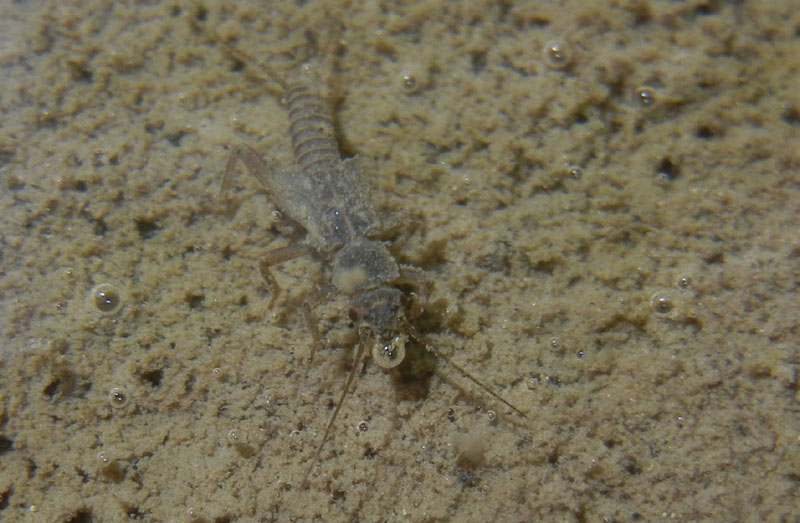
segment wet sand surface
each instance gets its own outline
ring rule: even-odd
[[[197,3],[5,2],[0,8],[0,515],[3,521],[593,521],[791,521],[800,518],[800,441],[797,290],[800,266],[800,18],[797,2],[419,2]],[[247,144],[277,164],[291,164],[286,115],[276,86],[253,64],[239,63],[193,24],[201,24],[292,78],[307,60],[320,91],[333,105],[342,154],[363,156],[363,181],[378,209],[400,225],[390,247],[400,262],[421,268],[430,280],[422,326],[431,344],[529,416],[519,417],[447,365],[417,354],[391,375],[369,362],[360,374],[306,487],[301,483],[350,368],[355,340],[345,300],[335,295],[313,306],[325,344],[309,365],[312,337],[297,303],[329,279],[328,266],[309,256],[284,263],[274,270],[282,291],[275,306],[256,266],[265,251],[303,239],[253,178],[241,169],[226,200],[216,197],[231,145]]]

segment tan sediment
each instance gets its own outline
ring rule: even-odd
[[[521,420],[440,362],[443,377],[407,384],[370,364],[359,378],[306,490],[299,483],[343,384],[353,352],[344,301],[323,302],[316,310],[330,347],[306,363],[312,337],[291,301],[325,280],[324,269],[309,258],[286,262],[275,272],[284,294],[273,311],[256,266],[261,253],[292,238],[254,179],[237,176],[231,207],[215,200],[229,144],[246,143],[281,163],[291,158],[285,110],[249,68],[238,72],[229,56],[190,28],[197,3],[53,3],[6,4],[2,9],[0,123],[0,359],[0,520],[9,521],[119,520],[130,514],[146,521],[306,521],[488,521],[641,519],[797,519],[798,417],[797,287],[800,184],[797,13],[774,4],[538,2],[504,8],[489,2],[422,2],[412,6],[345,3],[218,6],[208,3],[205,23],[261,58],[275,56],[282,71],[292,74],[290,55],[303,59],[312,34],[319,50],[310,60],[335,108],[344,151],[371,158],[365,177],[381,210],[422,217],[420,228],[395,242],[395,254],[425,270],[434,282],[431,301],[446,319],[432,338],[450,357],[530,415]],[[92,288],[110,284],[123,302],[115,312],[93,309]],[[545,48],[561,42],[569,63],[553,69]],[[653,103],[641,104],[640,87],[652,89]]]

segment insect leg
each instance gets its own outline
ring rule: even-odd
[[[243,145],[236,145],[233,149],[226,165],[220,190],[220,196],[224,196],[230,187],[233,175],[236,167],[237,161],[241,161],[245,166],[251,175],[255,177],[267,191],[272,193],[272,185],[267,177],[269,172],[274,169],[260,154],[250,147]]]
[[[303,314],[309,329],[312,335],[312,345],[309,358],[309,363],[312,363],[317,348],[321,343],[321,337],[316,318],[315,318],[311,309],[311,304],[307,299],[303,304]]]
[[[311,252],[311,248],[303,244],[295,244],[274,249],[269,251],[263,255],[259,262],[259,270],[271,294],[271,299],[269,305],[270,309],[274,306],[280,290],[276,280],[269,268],[274,265],[305,255]]]

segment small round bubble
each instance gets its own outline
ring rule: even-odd
[[[651,87],[644,86],[638,88],[635,92],[634,98],[638,105],[642,107],[651,107],[655,102],[655,90]]]
[[[109,284],[100,284],[93,288],[91,292],[91,302],[94,308],[104,315],[109,315],[115,313],[120,309],[122,302],[121,293],[113,286]]]
[[[125,466],[119,460],[115,459],[105,451],[101,451],[97,456],[99,463],[99,473],[103,478],[116,483],[120,482],[125,477]]]
[[[656,292],[651,298],[650,303],[652,308],[656,313],[663,314],[670,312],[674,307],[674,303],[666,293],[660,292]]]
[[[365,421],[363,421],[359,423],[358,428],[359,431],[364,432],[368,431],[369,427],[367,422]]]
[[[110,390],[108,397],[109,402],[112,407],[117,409],[125,407],[128,403],[128,397],[126,393],[119,387],[115,387]]]
[[[236,445],[242,443],[242,434],[235,429],[228,430],[227,438],[230,444]]]
[[[215,367],[211,370],[211,374],[214,379],[224,382],[228,380],[229,376],[227,370],[220,367]]]
[[[487,411],[487,416],[490,422],[495,420],[496,418],[496,412],[492,410],[488,410],[490,411]]]
[[[413,93],[415,90],[417,85],[417,81],[415,77],[412,73],[408,72],[404,72],[401,77],[402,81],[403,90],[409,93]]]
[[[426,88],[430,85],[430,78],[429,73],[422,64],[413,61],[405,64],[399,71],[399,86],[403,93],[407,95],[412,95],[417,93]]]
[[[373,359],[381,368],[388,369],[394,368],[401,364],[405,357],[405,337],[401,336],[397,336],[389,343],[377,343],[373,346],[372,353]]]
[[[679,279],[677,283],[679,288],[686,289],[690,288],[692,285],[692,281],[691,277],[687,276],[684,276]]]
[[[558,41],[552,41],[547,43],[544,49],[544,59],[547,66],[553,69],[562,69],[568,66],[570,61],[570,55],[564,42]]]

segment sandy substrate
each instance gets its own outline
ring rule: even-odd
[[[115,521],[629,521],[639,520],[792,521],[800,518],[800,452],[798,290],[800,263],[800,13],[797,2],[636,1],[499,3],[465,2],[296,2],[218,6],[208,2],[3,2],[0,14],[0,520],[60,522]],[[402,225],[390,248],[401,262],[421,268],[432,283],[421,325],[431,344],[529,416],[519,417],[439,359],[434,374],[419,372],[432,361],[409,361],[393,374],[365,365],[306,486],[301,482],[352,364],[354,339],[345,300],[338,296],[313,307],[326,344],[308,364],[312,336],[296,303],[330,278],[327,265],[308,257],[284,263],[274,271],[283,291],[274,307],[256,266],[264,251],[301,239],[253,177],[240,173],[227,202],[216,198],[230,145],[249,144],[275,163],[291,163],[285,111],[259,67],[238,62],[192,25],[200,23],[293,78],[307,59],[319,89],[333,104],[343,155],[364,157],[363,178],[379,211]]]

